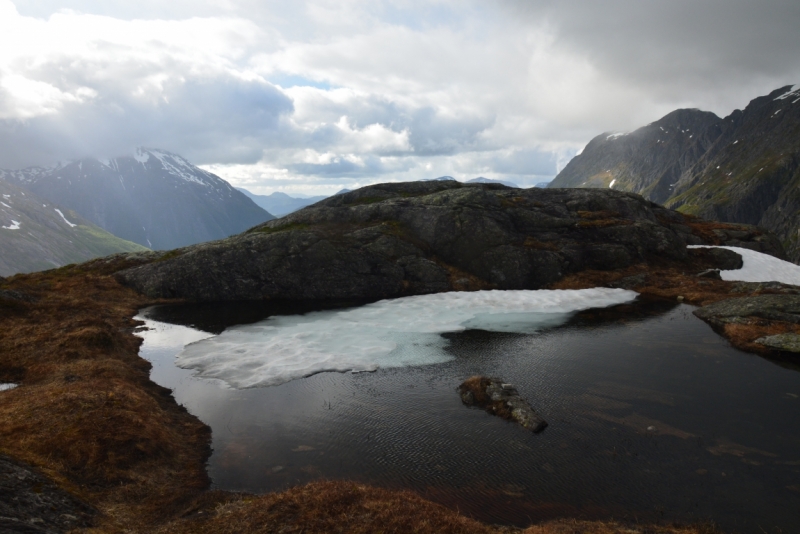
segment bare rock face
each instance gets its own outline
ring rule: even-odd
[[[463,403],[468,406],[477,406],[492,414],[507,420],[516,422],[525,428],[535,433],[541,432],[549,425],[525,400],[521,398],[513,385],[494,379],[482,376],[473,376],[461,384],[458,389]]]
[[[0,454],[0,532],[28,533],[33,534],[53,534],[88,527],[97,512],[93,509],[57,487],[30,467]]]
[[[118,280],[149,296],[208,301],[276,299],[378,299],[455,290],[482,289],[538,289],[572,273],[588,269],[613,270],[639,263],[689,262],[688,244],[726,244],[719,235],[696,231],[698,222],[632,194],[610,190],[564,189],[514,189],[495,184],[468,184],[441,181],[379,184],[332,197],[228,239],[180,249],[161,255],[158,260],[117,273]],[[782,256],[781,246],[762,231],[744,227],[736,239],[749,240],[763,251]]]

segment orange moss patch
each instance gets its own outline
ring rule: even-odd
[[[755,235],[761,235],[761,232],[752,228],[730,223],[725,223],[705,220],[688,214],[682,214],[684,218],[683,224],[689,227],[694,234],[702,238],[707,242],[717,245],[722,245],[722,238],[713,230],[746,231]]]
[[[326,481],[312,483],[279,493],[255,497],[241,496],[230,501],[219,503],[207,518],[195,513],[193,518],[173,522],[161,531],[175,534],[201,532],[211,534],[246,532],[251,533],[299,533],[303,532],[364,534],[381,532],[446,534],[491,533],[497,530],[426,500],[411,492],[385,490],[355,483]]]
[[[633,224],[633,221],[621,218],[621,214],[614,211],[602,210],[604,211],[578,211],[577,214],[582,220],[577,223],[578,228],[600,228],[613,226],[628,225]]]
[[[769,321],[757,318],[748,318],[747,323],[741,323],[725,324],[722,333],[735,347],[745,351],[768,355],[772,355],[776,352],[770,348],[754,342],[757,339],[767,336],[789,333],[800,334],[800,325],[786,322],[774,321]]]
[[[719,530],[712,524],[705,524],[686,527],[682,526],[632,525],[615,522],[568,520],[558,520],[534,526],[524,530],[524,534],[720,534]]]
[[[541,250],[558,251],[559,249],[554,243],[548,242],[544,242],[540,241],[528,236],[523,243],[523,246],[527,248]]]
[[[387,490],[350,482],[323,481],[312,483],[280,493],[260,496],[232,495],[214,491],[199,505],[191,510],[188,517],[168,524],[158,532],[179,534],[201,532],[210,534],[253,533],[350,533],[354,534],[383,533],[458,534],[717,534],[716,530],[709,526],[642,526],[600,521],[556,520],[524,529],[486,525],[439,505],[426,500],[411,492]]]

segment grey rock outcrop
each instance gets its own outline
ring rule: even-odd
[[[748,297],[734,298],[721,301],[696,309],[693,313],[698,317],[715,326],[720,326],[730,323],[739,323],[750,317],[758,318],[773,321],[779,321],[800,324],[800,295],[782,294],[778,295],[760,295]]]
[[[770,348],[786,352],[800,353],[800,335],[792,333],[784,333],[760,338],[756,339],[755,342]]]
[[[97,511],[59,488],[31,467],[16,461],[4,455],[0,455],[0,532],[9,533],[50,534],[72,531],[88,527]]]
[[[225,240],[180,249],[164,254],[159,260],[117,273],[118,280],[151,297],[174,297],[200,301],[275,299],[378,299],[451,290],[486,288],[511,289],[535,289],[551,284],[567,274],[589,269],[612,270],[643,262],[688,262],[687,244],[710,244],[681,215],[645,200],[639,195],[609,190],[561,189],[513,189],[493,184],[465,184],[447,181],[379,184],[338,195]],[[769,250],[770,240],[757,245]],[[765,251],[781,255],[779,248]]]

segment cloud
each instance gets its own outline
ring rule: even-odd
[[[0,0],[0,168],[12,168],[89,155],[114,156],[140,144],[174,151],[236,183],[261,192],[284,190],[312,194],[376,182],[452,176],[463,180],[481,175],[530,185],[553,176],[588,140],[602,131],[627,131],[652,121],[678,107],[698,107],[724,114],[777,87],[800,81],[800,32],[795,31],[800,5],[790,1],[688,0],[641,2],[573,0],[505,0],[489,3],[472,0],[308,0],[289,3],[275,0],[140,1],[134,4],[119,0]]]

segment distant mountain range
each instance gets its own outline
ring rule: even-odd
[[[193,165],[180,156],[161,150],[138,148],[132,156],[115,158],[109,160],[85,159],[49,167],[36,167],[15,171],[0,171],[0,178],[32,192],[40,197],[78,213],[96,225],[121,238],[154,249],[171,249],[234,235],[274,217],[224,180]]]
[[[329,197],[324,195],[305,198],[297,198],[281,192],[275,192],[269,195],[261,195],[255,194],[243,188],[236,188],[249,198],[260,207],[276,217],[281,217],[324,199]]]
[[[751,101],[744,110],[735,110],[729,117],[721,118],[712,113],[693,109],[676,110],[655,122],[629,133],[606,132],[596,137],[558,174],[549,187],[606,187],[638,193],[655,202],[683,212],[721,221],[759,225],[776,232],[793,262],[800,262],[800,117],[800,85],[783,87]]]
[[[53,268],[71,263],[76,263],[119,252],[131,252],[148,250],[143,246],[119,238],[92,224],[73,211],[60,207],[38,197],[32,193],[0,179],[0,277],[22,272],[29,272]]]

